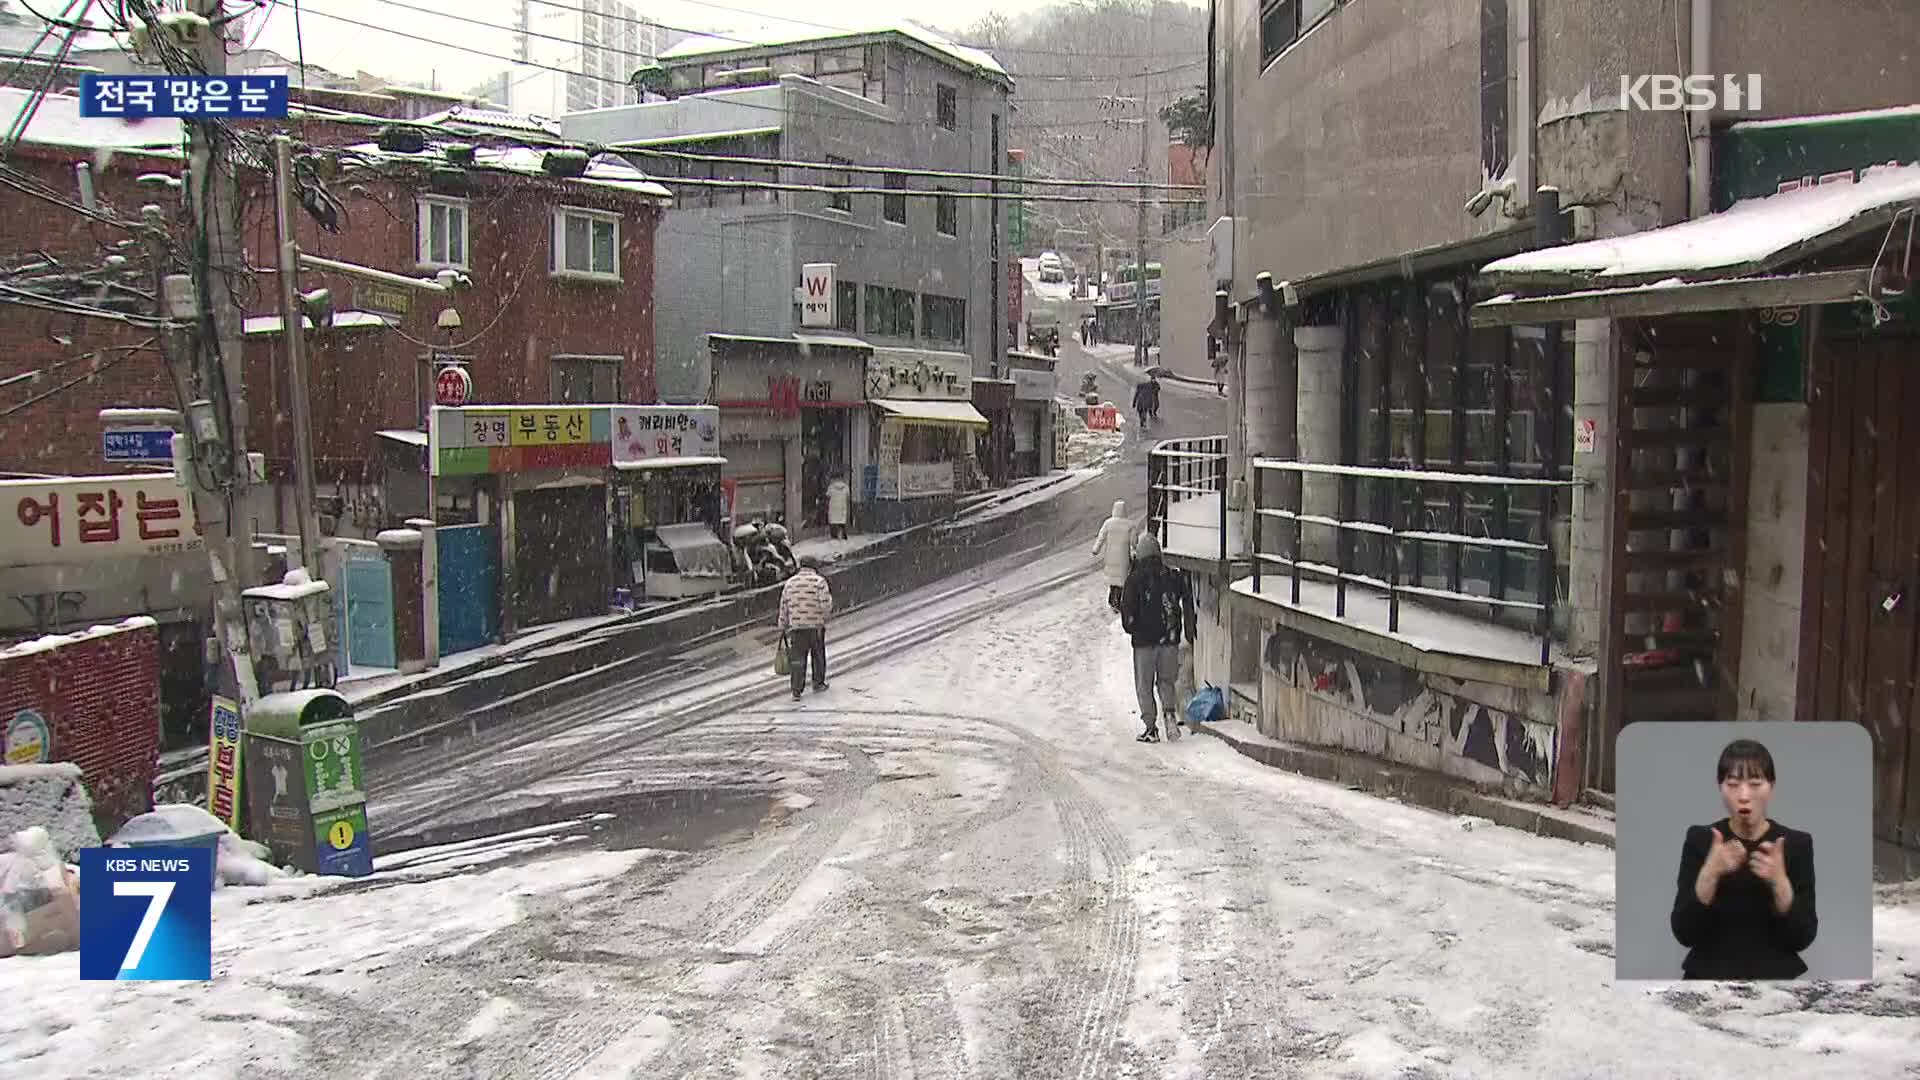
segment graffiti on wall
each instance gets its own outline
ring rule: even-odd
[[[1535,786],[1549,786],[1555,753],[1556,726],[1463,697],[1465,682],[1415,671],[1352,649],[1281,628],[1270,631],[1263,654],[1266,666],[1285,681],[1392,732],[1498,771],[1501,775]]]

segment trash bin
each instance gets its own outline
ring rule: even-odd
[[[358,726],[351,703],[336,691],[320,689],[266,695],[248,713],[246,731],[247,798],[251,837],[268,846],[277,862],[322,875],[360,877],[372,873],[372,845],[367,815]]]

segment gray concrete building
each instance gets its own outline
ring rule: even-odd
[[[1868,558],[1821,561],[1839,539],[1867,528],[1831,521],[1851,453],[1853,487],[1910,483],[1884,463],[1904,454],[1839,442],[1833,368],[1841,348],[1911,349],[1912,332],[1874,254],[1915,201],[1904,178],[1866,170],[1917,156],[1920,7],[1865,1],[1720,0],[1220,0],[1211,77],[1222,184],[1214,214],[1231,250],[1216,283],[1228,290],[1233,429],[1154,458],[1151,503],[1218,605],[1199,652],[1200,679],[1233,686],[1235,709],[1272,736],[1363,751],[1529,797],[1570,801],[1586,788],[1612,789],[1612,736],[1631,721],[1854,718],[1874,732],[1881,836],[1920,837],[1920,742],[1878,702],[1914,687],[1915,658],[1867,646],[1867,618],[1827,597],[1871,577]],[[1648,77],[1709,76],[1717,100],[1666,111],[1641,99]],[[1214,492],[1193,497],[1192,455],[1223,456]],[[1759,226],[1779,230],[1780,243],[1741,259]],[[1605,239],[1646,234],[1631,265]],[[1920,543],[1900,532],[1885,555],[1898,562]],[[1807,257],[1847,268],[1844,281],[1809,271]],[[1849,669],[1833,634],[1870,654]],[[1882,662],[1898,688],[1866,688]],[[1222,559],[1216,529],[1241,527]]]
[[[991,57],[908,25],[888,25],[866,32],[749,45],[733,39],[693,38],[661,55],[670,100],[570,114],[562,120],[563,135],[624,150],[633,162],[675,189],[677,202],[659,231],[656,294],[657,379],[663,401],[706,401],[715,389],[714,356],[710,335],[788,343],[790,376],[805,386],[802,409],[858,411],[859,386],[848,401],[812,401],[813,386],[838,386],[835,372],[819,370],[794,336],[803,329],[796,293],[805,264],[834,263],[837,350],[823,350],[839,365],[848,338],[875,349],[911,349],[971,359],[970,376],[997,376],[1008,345],[1002,209],[997,201],[956,196],[991,190],[991,182],[858,172],[857,165],[985,174],[1004,173],[1011,80]],[[865,415],[846,418],[820,439],[804,434],[796,447],[771,389],[765,401],[721,402],[735,413],[722,424],[736,439],[729,469],[792,520],[812,517],[830,472],[847,470],[858,502],[874,495],[859,475],[879,434],[864,430]],[[800,478],[782,477],[789,496],[774,499],[771,488],[783,470],[776,459],[819,463]],[[824,168],[714,158],[820,163]],[[851,187],[861,193],[803,190],[812,187]],[[970,440],[953,439],[951,449],[970,449]]]

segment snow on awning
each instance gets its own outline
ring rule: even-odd
[[[628,461],[616,461],[614,467],[620,471],[644,471],[686,467],[711,466],[722,466],[726,464],[727,458],[719,456],[684,456],[676,457],[653,458]]]
[[[361,329],[384,328],[390,325],[387,319],[377,314],[361,311],[343,311],[334,313],[331,329]],[[282,318],[278,314],[245,318],[243,325],[243,335],[271,335],[280,333],[282,329]],[[314,326],[312,319],[304,315],[301,318],[303,329],[312,330]]]
[[[377,430],[376,437],[407,445],[424,449],[429,445],[427,432],[402,429]]]
[[[989,427],[991,422],[969,402],[886,399],[874,399],[870,403],[886,412],[890,418],[910,424],[938,426]]]
[[[1671,226],[1629,235],[1536,250],[1491,262],[1481,273],[1498,287],[1528,281],[1612,286],[1726,278],[1770,271],[1850,239],[1886,227],[1901,208],[1920,204],[1920,166],[1883,166],[1869,170],[1856,182],[1827,184],[1740,202],[1726,211]]]
[[[1536,297],[1500,296],[1473,306],[1470,323],[1476,327],[1530,325],[1590,318],[1639,318],[1688,313],[1807,306],[1854,301],[1868,295],[1870,270],[1851,270],[1790,275],[1736,278],[1701,282],[1686,282],[1676,279],[1645,285],[1583,290]]]

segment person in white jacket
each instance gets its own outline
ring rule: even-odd
[[[837,539],[847,539],[850,517],[850,486],[845,476],[836,474],[826,488],[827,516],[831,537]]]
[[[1120,611],[1122,594],[1131,566],[1133,522],[1126,517],[1124,500],[1115,500],[1111,516],[1101,525],[1092,554],[1102,560],[1104,575],[1109,587],[1109,605],[1116,612]]]

